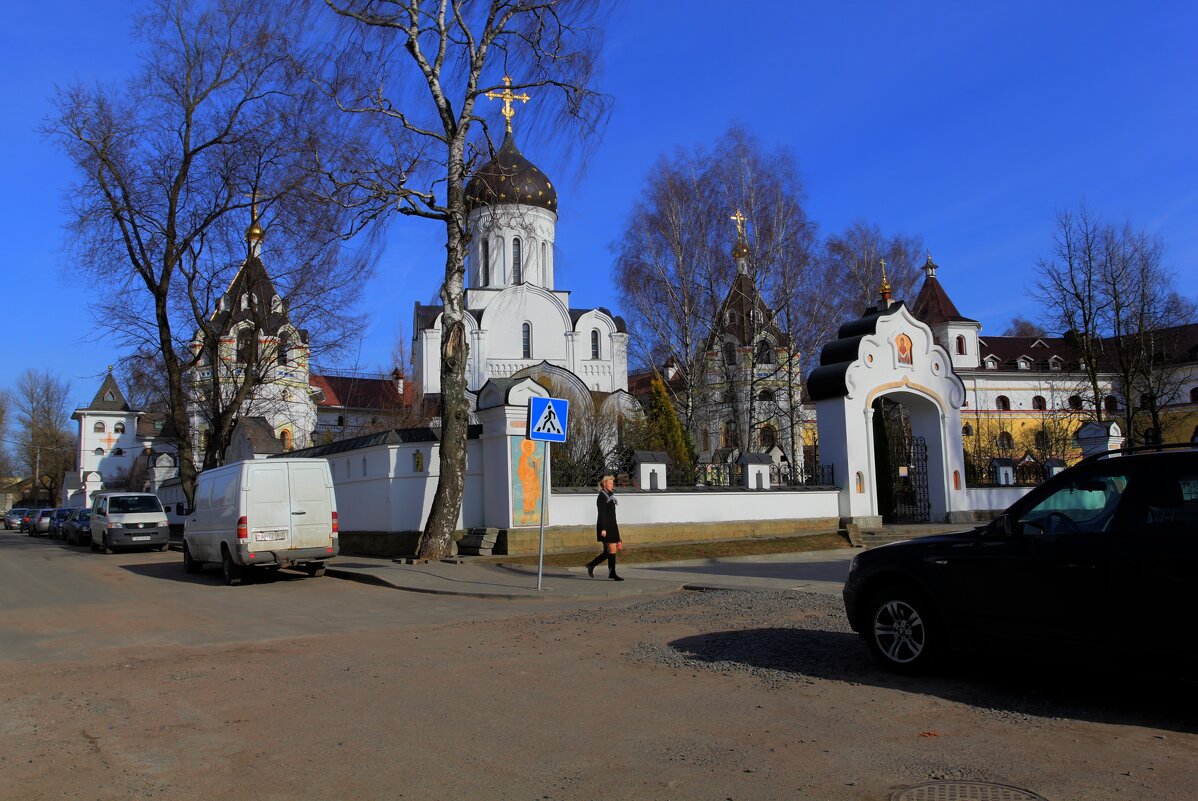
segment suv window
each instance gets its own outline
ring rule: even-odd
[[[1032,506],[1018,515],[1017,521],[1029,534],[1037,529],[1046,532],[1101,533],[1106,531],[1118,510],[1129,482],[1129,464],[1121,465],[1109,462],[1091,470],[1078,473],[1051,491]]]
[[[1169,533],[1194,532],[1198,527],[1198,467],[1187,467],[1174,464],[1175,469],[1153,471],[1145,488],[1143,504],[1137,512],[1136,523],[1146,525],[1151,532]]]

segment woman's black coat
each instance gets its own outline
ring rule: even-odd
[[[621,542],[616,515],[616,499],[613,493],[609,493],[601,489],[597,496],[597,514],[596,533],[597,541],[609,543]],[[606,538],[598,536],[602,530],[607,532]]]

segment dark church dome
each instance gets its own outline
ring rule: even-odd
[[[465,191],[468,210],[484,205],[515,204],[535,206],[557,213],[557,194],[549,179],[518,150],[509,131],[494,159],[479,169],[467,184]]]

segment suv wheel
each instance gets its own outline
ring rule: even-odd
[[[912,589],[893,585],[873,594],[868,609],[866,640],[875,657],[888,669],[900,673],[917,673],[927,671],[938,661],[946,646],[946,638],[935,616],[931,603],[920,593]]]
[[[326,565],[324,562],[313,562],[311,563],[307,563],[304,567],[305,570],[310,577],[321,577],[325,575]]]
[[[105,554],[112,555],[115,551],[111,546],[106,532],[103,537],[103,551]]]

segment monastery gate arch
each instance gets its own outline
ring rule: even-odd
[[[897,516],[901,522],[914,522],[920,518],[936,522],[965,520],[970,511],[965,484],[960,412],[965,400],[965,388],[953,370],[949,353],[935,341],[931,329],[912,315],[902,302],[879,304],[884,308],[868,311],[863,317],[840,326],[837,339],[822,349],[819,366],[808,379],[808,390],[816,408],[821,463],[832,463],[840,490],[839,506],[842,522],[868,526],[882,525],[884,512],[895,511],[895,503],[883,509],[885,487],[894,486],[896,496],[909,492],[913,496],[894,499],[915,510]],[[895,440],[893,428],[890,437],[875,438],[875,417],[891,404],[902,405],[904,433],[910,440],[889,453],[878,453],[878,442]],[[920,446],[926,447],[926,463],[920,453]]]

